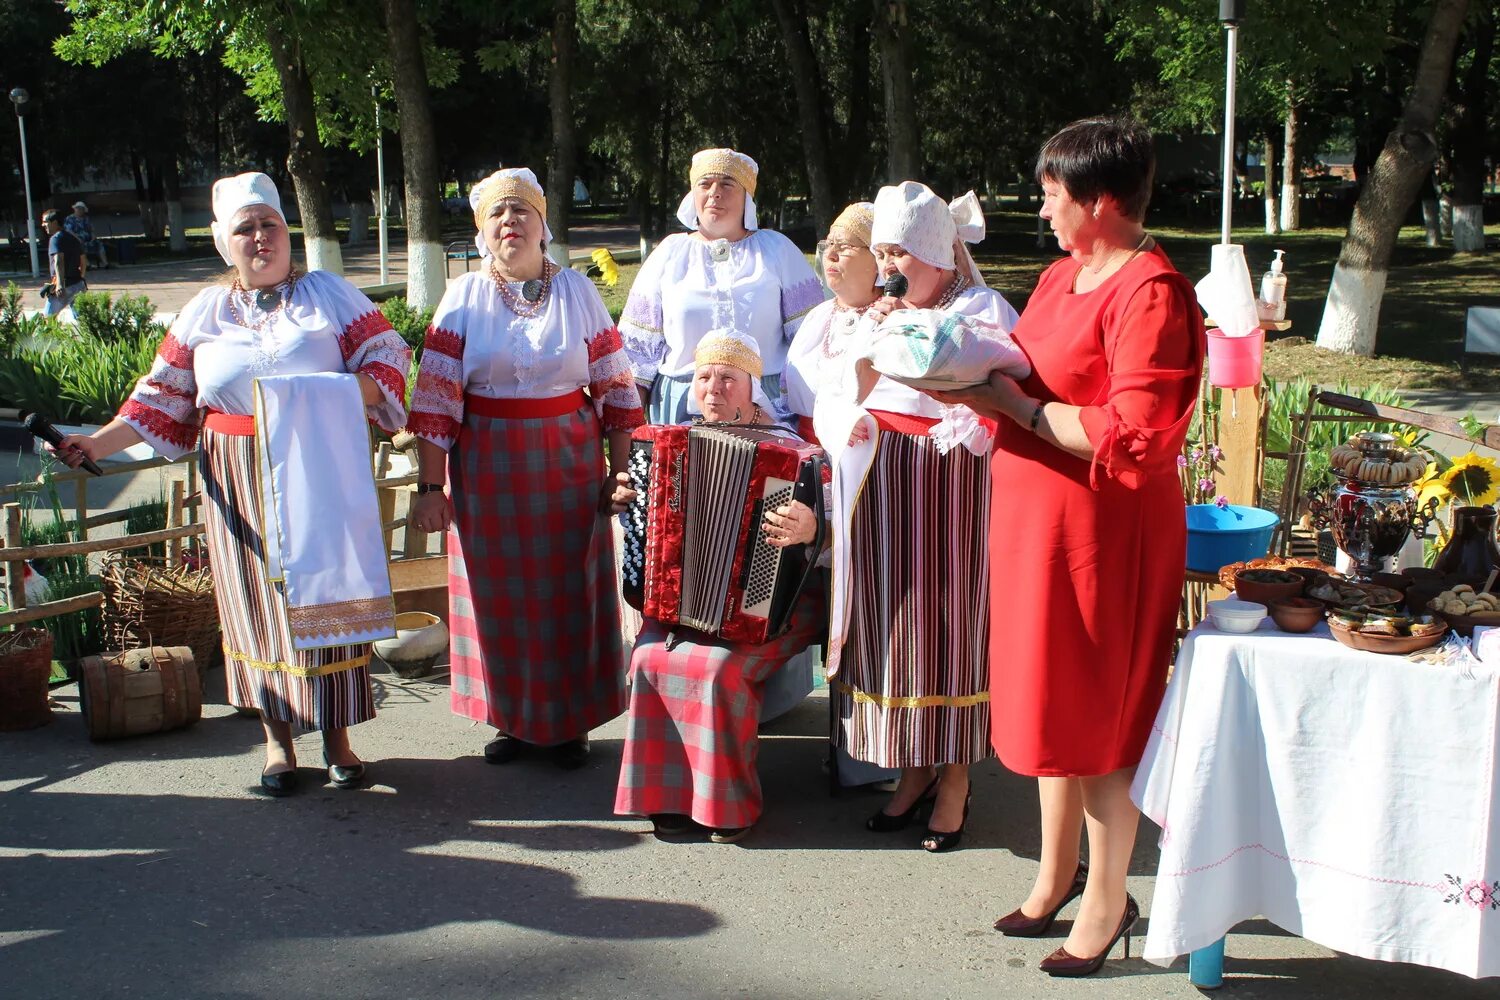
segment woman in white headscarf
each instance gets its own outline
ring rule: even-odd
[[[263,173],[246,173],[218,180],[212,190],[214,243],[232,269],[232,281],[200,291],[178,314],[152,365],[112,422],[90,436],[68,435],[58,454],[69,465],[100,458],[142,441],[176,459],[201,443],[206,535],[224,641],[229,700],[233,705],[260,711],[267,742],[261,789],[273,796],[289,795],[298,785],[292,727],[322,731],[328,777],[340,788],[361,783],[365,768],[350,746],[346,727],[375,717],[367,665],[371,654],[368,642],[305,651],[294,648],[285,604],[267,572],[259,468],[255,452],[254,382],[259,377],[334,372],[357,373],[369,418],[391,432],[401,428],[410,351],[372,302],[342,277],[327,271],[299,272],[293,264],[289,233],[274,183]],[[363,435],[346,446],[367,452],[369,442]]]
[[[815,402],[815,430],[834,462],[834,586],[829,663],[846,749],[856,759],[903,771],[896,794],[865,825],[874,832],[901,831],[922,813],[931,815],[922,848],[935,853],[959,846],[969,809],[969,766],[989,755],[987,523],[990,495],[988,434],[965,408],[945,406],[889,376],[856,385],[852,363],[838,380],[823,379]],[[1003,362],[1018,371],[1026,364],[1007,336],[1018,315],[1002,296],[986,287],[963,242],[982,240],[985,222],[972,192],[948,206],[924,185],[910,181],[878,191],[870,240],[886,288],[906,283],[900,297],[883,296],[868,307],[844,350],[849,359],[870,355],[873,344],[897,325],[923,327],[925,343],[934,344],[957,322],[992,341]]]
[[[532,170],[501,169],[473,187],[470,198],[487,266],[450,284],[428,329],[408,425],[419,441],[419,495],[409,516],[424,532],[453,528],[448,549],[453,711],[498,730],[484,749],[486,761],[503,765],[531,746],[548,747],[560,767],[582,767],[589,754],[588,732],[624,711],[624,661],[609,511],[612,480],[605,479],[604,439],[614,473],[626,469],[631,431],[644,419],[620,337],[592,281],[572,269],[560,269],[547,258],[546,200]]]
[[[783,234],[758,228],[754,198],[758,175],[756,162],[740,152],[723,148],[702,150],[693,157],[690,170],[691,188],[679,207],[677,218],[689,232],[670,235],[649,256],[634,281],[620,321],[621,335],[652,424],[680,423],[686,417],[694,371],[693,358],[698,341],[710,330],[730,329],[755,341],[765,366],[761,382],[780,419],[790,416],[782,398],[782,374],[789,345],[805,314],[824,299],[822,287],[804,255]]]

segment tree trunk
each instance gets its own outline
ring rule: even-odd
[[[1299,110],[1294,95],[1293,83],[1288,80],[1286,114],[1284,128],[1282,162],[1282,184],[1280,210],[1281,230],[1289,232],[1300,229],[1301,169],[1298,148]]]
[[[1279,235],[1281,230],[1275,173],[1275,165],[1277,153],[1277,145],[1274,136],[1269,130],[1263,138],[1263,194],[1265,209],[1265,232],[1269,235]]]
[[[446,287],[445,262],[442,241],[442,207],[439,196],[441,184],[421,33],[414,0],[384,0],[386,22],[393,67],[393,85],[399,113],[404,195],[404,217],[407,240],[407,303],[417,310],[436,307]]]
[[[669,95],[662,105],[658,170],[658,189],[661,194],[661,203],[656,208],[658,213],[659,225],[654,228],[659,238],[663,239],[672,229],[676,203],[671,178],[670,164],[672,112],[671,99]]]
[[[1486,171],[1489,68],[1494,49],[1497,18],[1488,10],[1484,10],[1474,19],[1470,33],[1472,40],[1472,59],[1459,84],[1451,131],[1452,157],[1452,234],[1454,250],[1461,252],[1483,252],[1485,243],[1483,209]]]
[[[839,201],[846,201],[863,198],[872,172],[869,168],[871,88],[870,57],[870,22],[871,8],[858,4],[849,4],[846,11],[850,21],[847,33],[848,101],[848,118],[842,160],[843,168]]]
[[[1439,211],[1438,193],[1430,172],[1424,181],[1421,197],[1421,205],[1425,234],[1425,245],[1430,248],[1438,248],[1441,244],[1441,228],[1439,220]]]
[[[834,202],[832,174],[823,108],[824,101],[820,70],[809,39],[806,16],[798,0],[771,0],[781,32],[796,95],[801,141],[807,172],[810,203],[816,234],[826,234],[837,212]]]
[[[1317,339],[1317,346],[1350,354],[1372,355],[1375,349],[1378,319],[1389,262],[1399,228],[1437,154],[1434,130],[1452,65],[1455,47],[1468,7],[1468,0],[1434,0],[1422,46],[1414,84],[1396,128],[1390,133],[1359,198],[1334,271]]]
[[[326,159],[318,133],[314,91],[299,45],[275,24],[266,27],[266,37],[280,82],[289,136],[288,170],[294,182],[303,235],[307,269],[343,273],[342,259],[326,182]]]
[[[906,0],[875,0],[876,8],[874,27],[880,49],[887,137],[887,182],[892,184],[918,177],[922,162],[919,130],[916,116],[913,77],[910,54],[909,29]]]
[[[350,226],[346,244],[351,247],[361,246],[369,239],[370,220],[372,204],[356,198],[350,200],[349,205]]]
[[[547,181],[548,223],[554,240],[549,253],[561,267],[569,267],[569,222],[576,172],[575,131],[572,99],[574,54],[576,49],[577,0],[554,0],[549,95],[551,118],[552,144]]]
[[[162,169],[160,161],[148,156],[146,160],[146,180],[148,211],[146,216],[148,223],[146,238],[150,240],[161,240],[165,237],[166,210],[162,179]]]
[[[183,207],[181,195],[179,165],[175,155],[167,155],[163,165],[163,186],[164,190],[167,228],[169,237],[169,249],[175,252],[184,252],[189,249],[183,221]]]

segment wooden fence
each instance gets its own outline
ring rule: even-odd
[[[36,545],[23,545],[23,508],[17,497],[38,490],[38,483],[20,483],[0,486],[0,523],[4,544],[0,556],[6,572],[5,587],[8,610],[0,613],[0,627],[14,626],[103,605],[103,593],[95,592],[29,606],[24,586],[26,560],[94,554],[166,543],[169,566],[180,564],[184,544],[205,532],[199,515],[202,499],[196,453],[174,461],[162,458],[105,465],[104,476],[108,477],[185,464],[187,480],[175,479],[169,485],[166,529],[104,538],[89,538],[89,530],[129,520],[128,508],[89,514],[86,482],[98,478],[80,470],[63,471],[50,477],[60,491],[72,484],[78,540]],[[418,478],[415,473],[394,477],[389,476],[393,453],[391,444],[383,441],[372,458],[387,553],[392,552],[396,530],[403,530],[402,549],[393,566],[407,560],[417,561],[428,555],[428,534],[407,528],[405,517],[396,517],[398,494],[412,491]],[[398,590],[402,588],[398,579],[415,575],[426,581],[433,573],[425,564],[418,574],[392,573]],[[446,554],[446,535],[440,537],[438,554]]]

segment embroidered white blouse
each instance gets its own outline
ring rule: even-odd
[[[587,387],[606,430],[630,430],[644,422],[640,399],[616,328],[592,280],[567,268],[553,276],[549,293],[534,317],[520,316],[505,303],[487,270],[466,274],[450,284],[438,307],[428,330],[413,395],[408,430],[446,449],[452,447],[464,418],[464,394],[500,399],[546,399]],[[509,284],[517,299],[521,300],[521,283]]]
[[[159,348],[155,361],[119,412],[118,417],[137,430],[156,451],[173,459],[182,456],[196,446],[203,408],[238,415],[254,414],[254,379],[265,376],[342,372],[370,375],[382,388],[383,401],[367,409],[370,418],[389,431],[399,430],[405,420],[404,398],[411,351],[376,306],[352,284],[330,271],[313,271],[298,277],[282,307],[267,314],[255,303],[253,295],[239,295],[231,308],[231,288],[216,285],[199,292],[177,316]]]
[[[838,378],[847,362],[845,355],[854,342],[860,313],[853,309],[840,309],[835,299],[829,299],[815,307],[806,315],[790,346],[782,381],[783,392],[790,411],[804,417],[811,418],[816,397],[821,387]]]
[[[824,290],[803,253],[785,236],[772,230],[756,230],[736,243],[711,243],[686,232],[669,236],[650,254],[634,281],[618,327],[638,384],[650,388],[658,375],[679,376],[691,374],[697,343],[711,329],[733,329],[756,340],[767,376],[783,372],[788,346],[806,314],[824,298]]]

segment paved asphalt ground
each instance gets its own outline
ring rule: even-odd
[[[618,719],[595,733],[595,755],[584,770],[565,774],[544,758],[493,768],[478,755],[488,732],[450,715],[445,684],[376,680],[380,717],[355,731],[356,745],[372,763],[370,788],[344,792],[323,783],[316,735],[297,741],[305,791],[281,801],[257,794],[259,726],[222,705],[222,673],[214,672],[204,720],[187,730],[104,744],[89,743],[72,688],[59,689],[55,721],[44,729],[0,735],[0,996],[34,1000],[57,997],[698,998],[1194,997],[1181,962],[1166,970],[1131,957],[1089,981],[1051,981],[1034,967],[1061,939],[1004,939],[988,925],[1025,896],[1037,851],[1035,786],[990,762],[976,770],[974,815],[962,850],[927,856],[916,847],[920,832],[870,835],[862,819],[882,803],[879,794],[853,790],[831,799],[822,767],[827,703],[821,691],[763,731],[761,769],[767,793],[767,814],[748,839],[731,846],[655,840],[645,822],[611,815],[623,726]],[[1254,920],[1230,938],[1226,997],[1462,1000],[1495,996],[1495,986],[1446,973],[1343,957]],[[1136,851],[1130,887],[1149,915],[1157,831],[1145,825]]]

